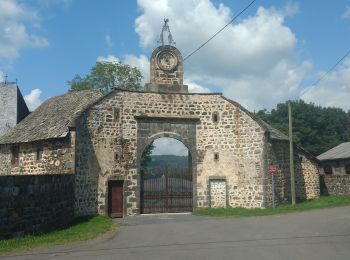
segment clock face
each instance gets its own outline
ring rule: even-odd
[[[175,54],[172,52],[168,50],[166,50],[158,53],[157,58],[157,63],[159,67],[163,70],[169,71],[175,69],[178,64],[178,60]]]

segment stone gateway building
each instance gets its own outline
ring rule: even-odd
[[[73,176],[74,185],[73,203],[74,216],[99,214],[123,217],[143,213],[143,203],[145,196],[140,167],[140,160],[145,149],[151,142],[162,137],[176,138],[188,148],[190,157],[191,191],[186,191],[190,198],[190,210],[203,207],[229,207],[264,208],[272,206],[272,194],[271,177],[267,172],[268,165],[278,166],[276,177],[276,204],[290,199],[289,157],[288,138],[262,121],[257,119],[239,104],[226,98],[221,93],[188,93],[187,85],[183,85],[183,60],[181,54],[174,46],[162,45],[153,52],[151,59],[151,80],[145,87],[145,91],[128,91],[117,88],[104,96],[98,92],[90,91],[73,92],[50,99],[44,103],[7,134],[0,139],[0,173],[1,177],[30,176],[57,176],[57,187],[53,178],[45,187],[66,193],[68,188],[59,181],[60,176]],[[295,147],[296,194],[298,199],[310,199],[319,197],[318,161],[300,148]],[[65,201],[55,198],[52,207],[56,207],[56,212],[62,210],[62,205],[71,205],[64,195]],[[21,186],[22,195],[32,192],[37,182],[32,184],[32,188]],[[21,211],[22,216],[28,210],[24,202]],[[8,185],[18,187],[14,179]]]

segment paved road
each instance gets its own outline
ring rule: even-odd
[[[172,215],[140,216],[123,220],[125,226],[121,227],[117,235],[110,240],[95,241],[77,245],[63,246],[23,253],[8,255],[3,259],[59,259],[63,260],[74,259],[173,259],[257,259],[261,260],[268,259],[309,259],[326,260],[350,259],[350,207],[331,209],[277,216],[234,219],[205,218],[188,215]]]

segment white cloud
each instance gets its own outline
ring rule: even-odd
[[[342,15],[342,18],[345,19],[350,18],[350,6],[346,6],[346,10],[345,11]]]
[[[12,61],[18,57],[21,49],[26,48],[41,48],[49,46],[49,41],[45,37],[39,36],[35,34],[28,31],[28,25],[36,25],[39,20],[37,13],[35,11],[31,10],[22,4],[18,3],[14,0],[0,0],[0,59],[6,59]]]
[[[154,145],[155,147],[153,151],[152,150],[152,155],[173,155],[184,156],[188,155],[188,150],[186,146],[181,142],[175,139],[171,138],[159,138],[154,141]]]
[[[112,55],[108,55],[107,57],[101,56],[100,55],[97,59],[97,62],[105,62],[118,63],[119,61],[120,60],[116,57]]]
[[[0,70],[0,82],[4,82],[5,78],[5,73],[4,72]]]
[[[340,107],[346,110],[350,110],[350,58],[347,58],[342,65],[341,65],[334,71],[328,74],[316,87],[310,88],[303,93],[305,93],[301,98],[308,102],[312,102],[318,105],[336,107]],[[324,75],[324,72],[322,72],[318,75],[320,76]]]
[[[125,55],[125,56],[123,59],[123,63],[124,63],[137,68],[139,69],[143,76],[143,78],[141,82],[141,84],[144,84],[150,82],[150,66],[149,59],[144,55],[137,56],[133,55]]]
[[[110,35],[106,35],[105,38],[105,43],[108,48],[114,47],[112,46],[114,45],[112,39]]]
[[[204,87],[199,84],[189,80],[184,82],[185,85],[188,85],[188,89],[190,93],[207,93],[211,92],[208,88]]]
[[[299,13],[300,8],[298,3],[292,2],[289,3],[288,2],[284,8],[284,15],[289,16],[293,16],[297,14],[298,13]]]
[[[25,100],[28,107],[30,111],[32,111],[36,109],[42,102],[40,99],[42,92],[40,89],[33,89],[29,94],[24,96],[24,100]]]
[[[312,66],[307,62],[300,63],[296,62],[296,47],[297,39],[291,29],[284,24],[285,16],[291,16],[298,12],[299,8],[296,4],[288,5],[282,10],[278,10],[273,7],[269,8],[259,7],[254,15],[241,20],[238,24],[231,24],[220,34],[185,62],[185,79],[191,79],[191,83],[198,84],[198,78],[202,82],[222,89],[224,94],[250,109],[269,108],[273,107],[279,102],[296,97],[299,93],[298,87],[305,74],[305,70]],[[155,2],[151,0],[139,0],[138,4],[142,14],[135,20],[135,30],[139,34],[141,47],[148,49],[154,48],[160,31],[164,17],[168,17],[170,21],[169,25],[178,48],[185,56],[204,42],[232,18],[231,10],[222,4],[217,7],[209,0],[185,0],[173,1],[159,0]]]
[[[97,62],[110,62],[115,63],[122,62],[122,63],[130,65],[130,66],[138,68],[143,76],[143,78],[141,81],[142,85],[149,82],[150,77],[149,62],[148,58],[144,55],[137,56],[133,55],[129,55],[127,54],[121,59],[113,55],[108,55],[107,57],[101,56],[97,57]]]

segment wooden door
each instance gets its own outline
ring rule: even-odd
[[[123,181],[109,181],[108,184],[108,198],[109,202],[108,209],[108,213],[110,217],[119,218],[123,217]]]

